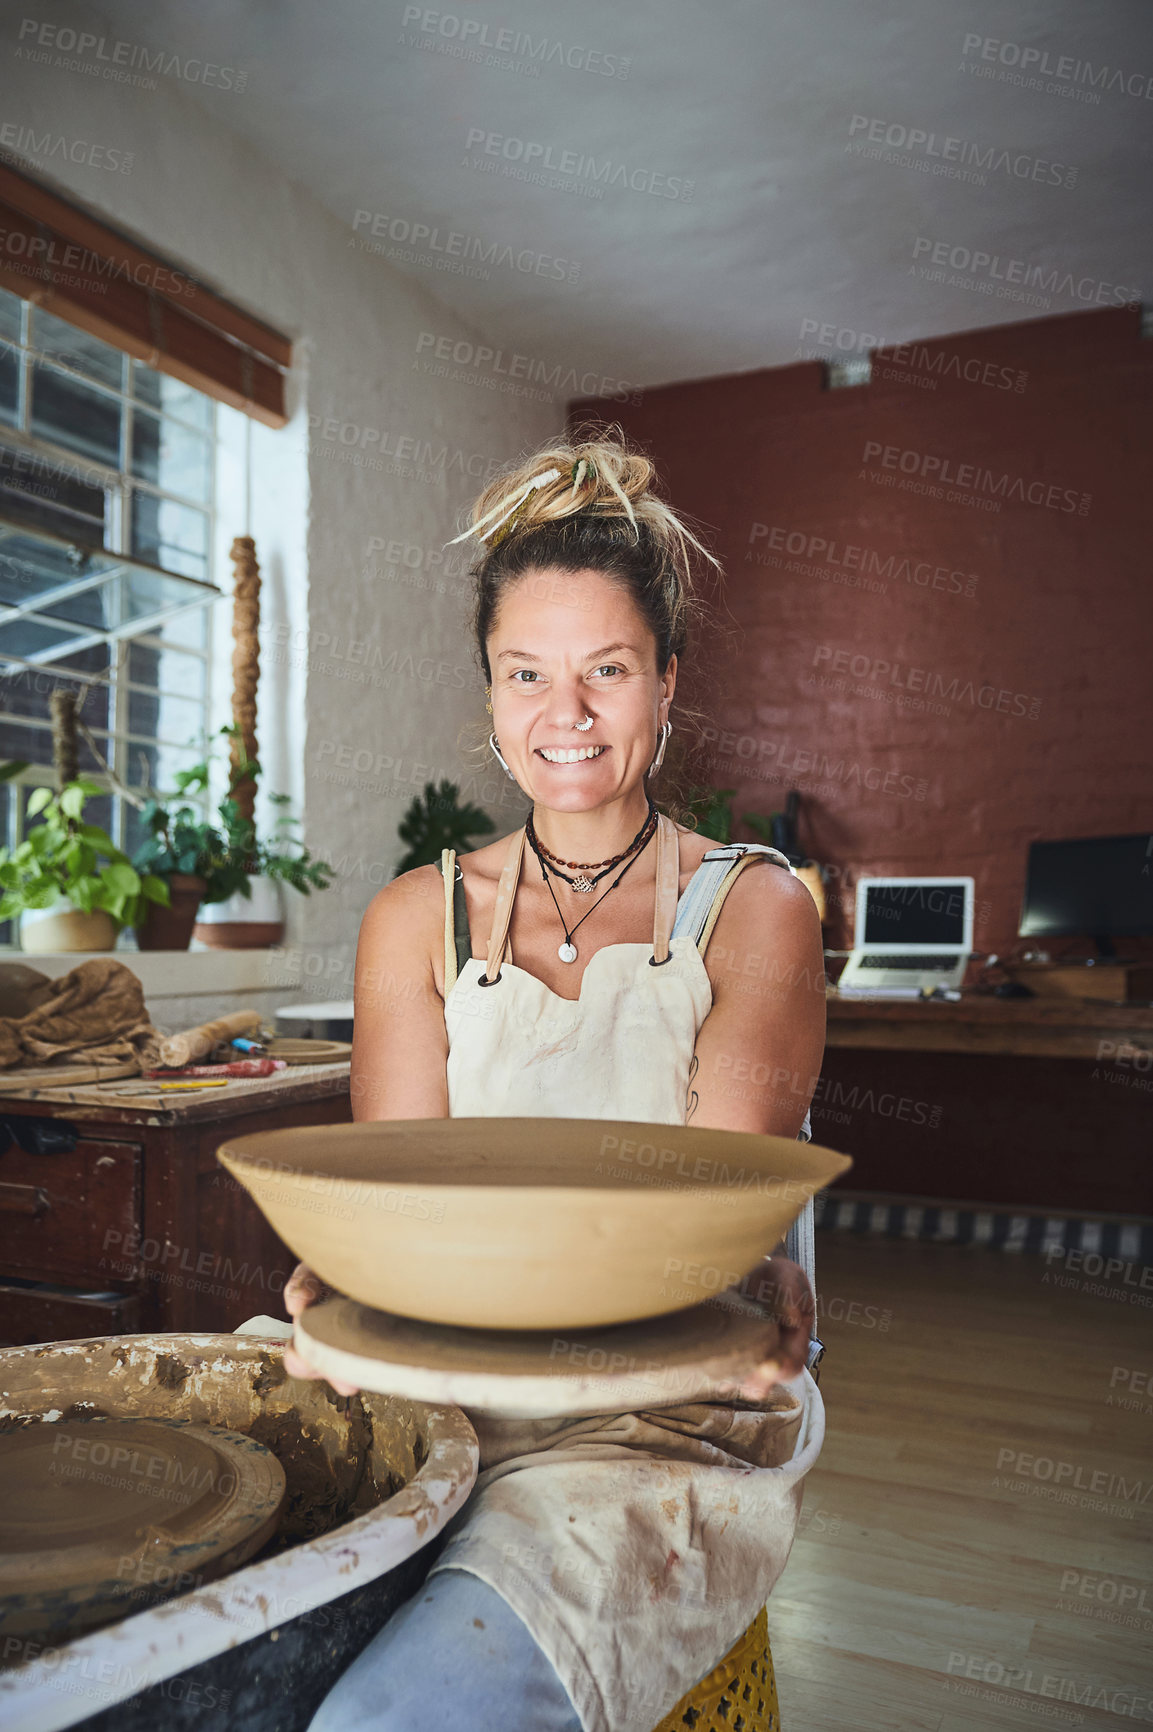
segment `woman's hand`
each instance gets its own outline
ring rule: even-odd
[[[815,1309],[812,1289],[802,1269],[788,1258],[774,1256],[766,1258],[733,1289],[759,1304],[779,1321],[779,1338],[774,1356],[760,1363],[740,1385],[736,1393],[740,1399],[755,1402],[764,1401],[775,1386],[798,1376],[806,1365]]]
[[[299,1263],[284,1288],[285,1310],[293,1321],[311,1304],[329,1296],[332,1291],[305,1263]],[[358,1386],[330,1377],[314,1368],[290,1345],[285,1345],[283,1358],[285,1369],[290,1377],[309,1380],[326,1380],[337,1394],[348,1396],[358,1393]]]

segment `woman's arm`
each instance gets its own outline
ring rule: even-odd
[[[448,1044],[443,1001],[437,989],[432,962],[434,944],[443,950],[445,887],[439,869],[430,865],[405,873],[380,890],[366,911],[360,931],[355,970],[353,1051],[351,1065],[352,1110],[355,1121],[448,1117],[447,1066]]]
[[[447,1117],[447,1031],[432,964],[433,945],[444,941],[444,883],[438,869],[428,865],[402,875],[381,890],[370,905],[361,925],[356,961],[351,1092],[353,1116],[356,1121]],[[285,1287],[285,1307],[291,1319],[328,1294],[325,1286],[303,1262],[296,1268]],[[284,1366],[291,1378],[322,1379],[291,1345],[285,1347]],[[341,1395],[355,1394],[357,1386],[329,1377],[332,1387]]]
[[[824,1047],[826,1012],[822,935],[816,905],[805,885],[767,861],[744,868],[727,895],[705,954],[715,1001],[698,1035],[687,1117],[691,1125],[795,1137],[802,1126],[820,1071]],[[774,1354],[746,1377],[738,1391],[740,1398],[757,1404],[766,1400],[779,1382],[797,1377],[805,1365],[814,1312],[813,1294],[802,1270],[782,1255],[783,1243],[738,1285],[738,1291],[768,1308],[778,1318],[779,1332]]]
[[[715,999],[698,1035],[686,1117],[691,1125],[795,1137],[802,1125],[821,1070],[825,1038],[826,1006],[821,926],[815,903],[804,884],[767,860],[744,868],[728,892],[704,956]]]

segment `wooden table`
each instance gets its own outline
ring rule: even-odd
[[[1153,1164],[1148,1160],[1153,1111],[1153,1007],[1087,1000],[1001,999],[967,993],[958,1003],[843,999],[829,994],[826,1056],[812,1111],[814,1139],[853,1155],[855,1166],[842,1187],[850,1190],[1119,1215],[1153,1215]]]
[[[1126,1048],[1130,1062],[1137,1053],[1146,1055],[1137,1074],[1153,1074],[1153,1007],[1056,998],[1007,999],[967,994],[959,1001],[889,1001],[840,998],[834,990],[828,994],[828,1047],[926,1052],[930,1051],[1086,1059],[1118,1065]]]
[[[187,1095],[158,1094],[139,1078],[71,1088],[21,1087],[14,1072],[0,1082],[0,1340],[9,1344],[143,1330],[231,1330],[254,1314],[282,1315],[284,1282],[297,1260],[272,1231],[248,1196],[215,1160],[215,1150],[226,1139],[258,1131],[350,1121],[348,1060],[335,1064],[292,1068],[269,1078],[240,1080]]]

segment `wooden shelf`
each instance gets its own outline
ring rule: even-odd
[[[983,1053],[1032,1057],[1068,1057],[1108,1063],[1153,1053],[1153,1006],[1053,998],[1005,999],[974,995],[955,1001],[841,999],[833,989],[828,996],[827,1046],[930,1052]]]

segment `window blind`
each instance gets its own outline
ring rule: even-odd
[[[291,340],[210,292],[184,272],[151,255],[104,224],[17,171],[0,164],[0,285],[162,371],[277,428],[285,424],[284,372],[291,364]]]

